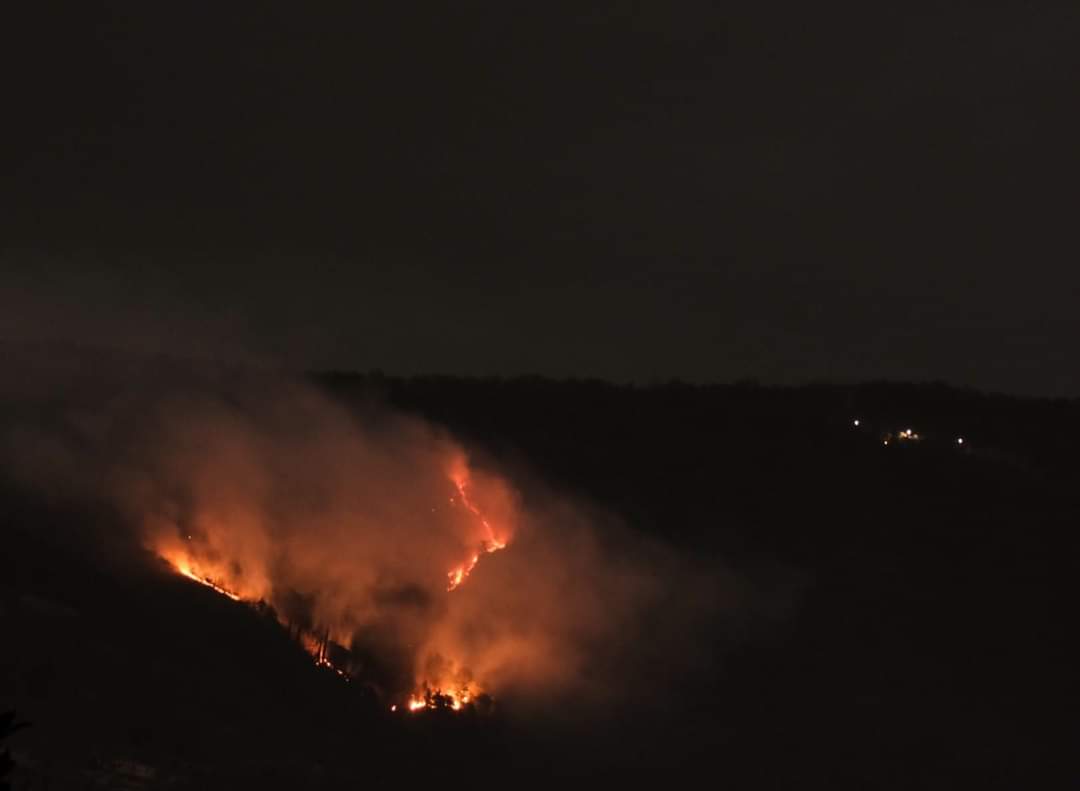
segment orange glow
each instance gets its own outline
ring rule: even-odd
[[[231,558],[232,563],[224,560],[211,542],[205,539],[193,541],[192,535],[188,534],[181,540],[175,536],[159,538],[156,550],[178,573],[235,601],[254,604],[272,596],[270,586],[263,584],[253,584],[237,570],[241,565],[247,570],[243,552]],[[461,711],[476,699],[479,689],[469,673],[452,662],[445,666],[454,670],[425,674],[403,707],[410,712],[440,709]],[[448,475],[458,494],[450,499],[452,506],[461,506],[483,530],[478,547],[471,552],[465,561],[447,572],[447,591],[454,591],[469,577],[483,556],[504,549],[508,545],[507,533],[495,527],[471,497],[468,469],[461,467]],[[350,637],[347,625],[340,625],[332,631],[326,626],[311,629],[298,629],[278,613],[278,620],[291,631],[317,667],[329,669],[347,681],[352,679],[347,669],[335,665],[328,652],[332,634],[341,634],[339,646],[347,656]],[[397,703],[391,705],[391,711],[398,711]]]
[[[181,574],[188,578],[208,587],[226,596],[235,601],[242,601],[241,597],[237,594],[223,587],[210,578],[199,574],[192,570],[190,563],[186,558],[179,557],[174,559],[166,558],[177,570]]]
[[[179,549],[162,552],[162,557],[180,574],[225,596],[234,601],[255,604],[259,599],[245,597],[225,587],[210,576],[200,573],[201,569]],[[312,657],[317,666],[332,670],[347,681],[351,678],[348,672],[332,663],[326,655],[328,639],[325,635],[321,637],[308,631],[300,631],[297,636],[300,644]],[[279,620],[284,627],[290,626],[279,615]]]
[[[451,592],[458,588],[471,573],[479,561],[482,553],[489,554],[505,548],[508,542],[496,537],[496,531],[480,510],[469,497],[468,490],[468,479],[464,473],[454,473],[452,480],[458,492],[461,504],[477,518],[486,531],[486,538],[482,540],[480,550],[473,553],[467,561],[448,572],[448,585],[447,590]],[[456,504],[455,498],[450,499],[451,504]]]
[[[471,702],[475,700],[475,695],[467,686],[455,689],[428,689],[415,693],[407,700],[406,707],[411,712],[417,712],[423,710],[449,709],[453,711],[461,711]],[[396,705],[391,707],[391,711],[396,711]]]
[[[61,419],[54,439],[51,418],[41,426],[44,437],[28,432],[27,471],[72,499],[90,497],[140,541],[161,584],[199,608],[229,613],[277,636],[300,670],[331,689],[348,677],[385,713],[392,704],[405,716],[410,698],[440,709],[487,712],[494,701],[553,706],[588,695],[598,700],[625,693],[623,653],[640,642],[647,665],[664,646],[667,624],[689,622],[720,605],[728,585],[701,572],[697,559],[688,559],[595,504],[584,506],[523,466],[503,470],[498,452],[475,458],[448,428],[394,409],[376,398],[339,398],[337,383],[278,375],[269,369],[180,367],[163,376],[154,363],[146,380],[127,383],[113,394],[95,389],[72,434]],[[671,601],[681,602],[671,616],[653,618],[653,609]]]

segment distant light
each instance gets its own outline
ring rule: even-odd
[[[855,427],[859,427],[860,425],[860,420],[858,419],[854,419],[853,422],[853,426]]]
[[[962,437],[958,437],[957,440],[957,444],[959,445],[963,445],[964,443],[964,438]]]
[[[396,704],[392,704],[390,708],[391,712],[396,712],[397,708],[397,706]]]
[[[889,440],[885,439],[887,440],[883,440],[883,445],[887,445],[886,446],[889,444]]]

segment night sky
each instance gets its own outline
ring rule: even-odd
[[[584,376],[643,382],[677,377],[692,381],[935,380],[1015,393],[1080,396],[1077,215],[1080,174],[1080,6],[1074,3],[934,3],[928,11],[897,4],[775,2],[303,3],[268,0],[257,3],[30,3],[4,15],[3,205],[0,214],[0,340],[85,344],[304,368],[383,369],[389,373]]]

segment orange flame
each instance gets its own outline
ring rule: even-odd
[[[476,700],[479,689],[463,681],[472,678],[439,674],[440,681],[424,681],[404,704],[404,709],[411,712],[440,709],[460,711]],[[504,549],[508,542],[499,538],[495,529],[469,495],[468,472],[456,472],[450,476],[459,496],[450,499],[451,504],[460,503],[484,528],[486,536],[465,562],[448,572],[448,591],[454,591],[466,580],[484,555]],[[194,559],[191,546],[185,542],[158,545],[158,552],[178,573],[235,601],[253,604],[261,598],[257,588],[247,589],[247,596],[222,585],[221,568],[215,573],[205,573],[204,564]],[[301,645],[313,659],[316,666],[332,670],[348,682],[350,674],[334,664],[328,656],[329,635],[304,630],[297,633],[297,638]],[[397,712],[399,704],[392,704],[391,711]],[[287,628],[291,625],[282,621]]]
[[[225,596],[233,601],[254,604],[255,600],[246,598],[222,585],[213,578],[197,572],[192,561],[180,551],[162,552],[162,557],[180,574]],[[327,638],[304,631],[298,634],[299,643],[312,657],[317,666],[332,670],[347,681],[351,680],[349,673],[333,664],[327,656]],[[288,624],[282,621],[282,625],[288,627]]]
[[[421,692],[415,693],[407,700],[406,707],[409,712],[415,712],[423,710],[449,709],[453,711],[461,711],[467,705],[474,701],[475,697],[467,685],[459,689],[426,689]],[[397,704],[391,706],[391,711],[397,711]]]
[[[241,596],[233,592],[220,585],[211,578],[196,573],[192,568],[187,558],[181,557],[175,558],[166,558],[177,570],[181,574],[188,578],[208,587],[217,592],[226,596],[235,601],[241,601]]]
[[[481,544],[480,550],[473,553],[467,561],[448,572],[448,591],[452,592],[462,584],[478,563],[482,553],[491,553],[506,548],[506,542],[496,538],[494,529],[476,505],[470,500],[467,489],[467,478],[461,473],[454,475],[453,480],[463,506],[477,518],[486,530],[487,536]],[[451,504],[455,504],[455,498],[450,499]]]

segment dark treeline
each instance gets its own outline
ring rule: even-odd
[[[442,377],[405,378],[333,373],[318,378],[335,395],[358,404],[374,398],[426,416],[507,460],[518,458],[560,487],[616,509],[636,526],[675,541],[730,550],[761,548],[786,554],[812,550],[805,542],[829,544],[829,530],[795,530],[773,517],[794,510],[804,515],[868,514],[910,526],[914,505],[974,512],[997,511],[1005,501],[1027,508],[1068,498],[1080,474],[1080,401],[1015,398],[935,385],[878,383],[854,386],[765,387],[756,384],[621,386],[599,381],[558,381],[539,378],[481,379]],[[881,438],[909,427],[916,430],[922,441],[884,447]]]

